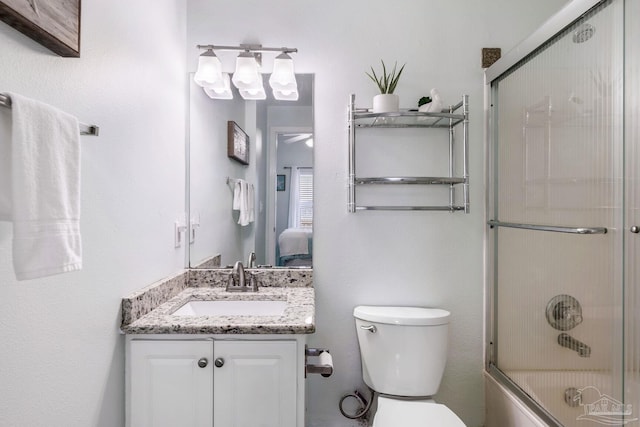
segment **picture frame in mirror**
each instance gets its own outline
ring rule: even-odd
[[[245,165],[249,165],[249,137],[235,121],[228,121],[228,136],[227,153],[228,157],[233,159]]]

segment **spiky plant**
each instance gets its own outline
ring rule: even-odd
[[[387,74],[387,70],[383,60],[381,60],[382,66],[382,74],[379,78],[372,66],[371,69],[371,74],[364,72],[369,77],[375,82],[379,89],[381,94],[392,94],[396,87],[399,79],[406,64],[404,64],[397,72],[397,62],[395,63],[393,68],[391,72]]]

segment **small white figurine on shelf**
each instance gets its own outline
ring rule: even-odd
[[[430,92],[431,96],[431,102],[426,103],[420,106],[419,109],[420,112],[441,112],[443,107],[443,103],[439,93],[437,89],[433,88]]]

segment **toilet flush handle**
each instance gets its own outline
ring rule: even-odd
[[[359,327],[364,330],[368,330],[369,332],[374,333],[378,330],[377,329],[374,325],[370,325],[366,326],[362,325]]]

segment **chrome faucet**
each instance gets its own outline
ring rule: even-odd
[[[590,345],[589,346],[566,333],[562,333],[557,336],[558,344],[564,347],[568,348],[577,352],[580,357],[590,357],[591,351]]]
[[[229,276],[226,289],[227,292],[245,292],[250,291],[257,292],[258,290],[257,282],[254,276],[247,272],[245,272],[244,267],[241,261],[237,261],[234,266],[232,271]],[[249,277],[249,286],[247,286],[247,274]]]
[[[249,254],[247,262],[247,268],[255,268],[256,256],[255,252],[253,251],[252,250]]]
[[[236,276],[238,277],[238,281],[237,286],[244,287],[246,286],[246,278],[243,264],[239,261],[237,261],[234,266],[232,274],[232,277]]]

